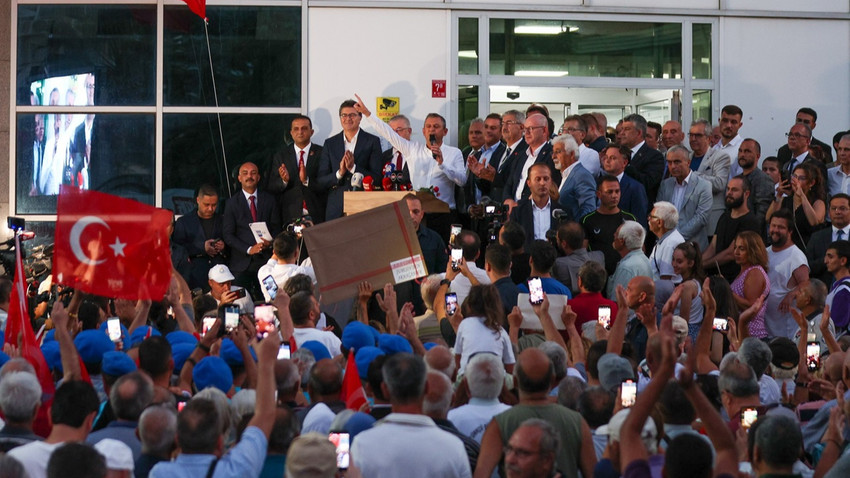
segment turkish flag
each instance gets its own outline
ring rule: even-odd
[[[36,340],[28,312],[27,301],[25,286],[26,281],[23,268],[20,250],[20,240],[16,235],[16,264],[13,285],[10,298],[7,322],[5,332],[6,342],[16,345],[20,342],[20,353],[34,368],[42,389],[42,403],[48,403],[52,400],[55,389],[50,370]]]
[[[168,231],[173,215],[170,211],[149,206],[132,200],[98,192],[62,186],[58,200],[53,271],[54,282],[102,296],[128,299],[161,300],[170,284],[172,268]]]
[[[205,6],[206,0],[182,0],[187,4],[191,11],[198,15],[202,19],[206,20],[205,10]]]
[[[367,402],[366,396],[361,383],[356,365],[354,349],[349,351],[341,393],[341,398],[346,402],[346,408],[359,411],[363,404]]]

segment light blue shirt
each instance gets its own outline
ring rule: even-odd
[[[241,441],[217,462],[212,477],[217,478],[258,478],[264,466],[268,442],[262,431],[256,427],[248,427],[243,434]],[[150,478],[198,478],[205,477],[215,456],[211,454],[180,454],[174,461],[157,463],[149,474]]]

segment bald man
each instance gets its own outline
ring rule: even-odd
[[[577,478],[579,469],[583,476],[592,476],[596,460],[590,428],[581,416],[576,412],[551,402],[548,398],[548,394],[554,383],[555,374],[553,365],[546,354],[537,348],[527,348],[517,357],[516,372],[517,385],[519,390],[519,403],[508,410],[494,417],[484,433],[481,444],[481,452],[474,476],[478,478],[488,478],[502,459],[502,450],[521,423],[530,418],[540,418],[555,426],[562,443],[562,450],[567,450],[557,456],[556,467],[566,478]]]
[[[547,117],[539,114],[532,114],[526,118],[524,125],[524,138],[527,144],[527,149],[521,152],[512,162],[512,171],[506,180],[503,192],[504,203],[514,207],[519,199],[526,199],[531,195],[531,191],[527,183],[529,166],[536,163],[544,163],[550,167],[553,184],[560,184],[561,177],[559,172],[555,167],[552,157],[552,146],[548,141],[550,134]]]
[[[433,371],[440,372],[447,376],[453,383],[455,379],[455,374],[456,364],[454,356],[448,347],[441,345],[437,345],[426,352],[424,359],[429,371]]]
[[[627,304],[629,308],[629,316],[626,328],[625,340],[629,341],[632,345],[639,361],[646,357],[646,350],[649,333],[646,325],[640,320],[635,311],[644,304],[650,305],[655,304],[655,284],[652,278],[645,276],[638,276],[631,279],[627,285],[625,292]],[[651,328],[656,324],[649,324]]]

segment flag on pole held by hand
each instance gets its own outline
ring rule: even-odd
[[[357,411],[367,402],[366,396],[361,383],[355,360],[355,353],[353,349],[349,352],[343,381],[341,397],[346,403],[346,408]]]
[[[6,342],[20,347],[20,355],[30,363],[34,368],[43,392],[42,402],[46,403],[52,400],[55,389],[51,373],[36,339],[29,317],[26,293],[26,281],[23,266],[19,239],[16,235],[16,259],[14,280],[10,298],[7,322],[5,332]]]
[[[205,10],[205,6],[206,0],[182,0],[187,4],[191,11],[197,15],[202,19],[206,20]]]
[[[170,211],[149,206],[136,201],[94,191],[84,190],[62,186],[58,200],[53,271],[54,282],[72,287],[81,291],[104,296],[134,300],[161,300],[169,286],[172,268],[168,231],[173,215]]]

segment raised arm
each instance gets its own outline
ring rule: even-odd
[[[711,340],[713,332],[713,321],[716,311],[716,301],[710,289],[710,279],[706,278],[703,284],[700,296],[705,309],[703,318],[693,351],[697,358],[696,371],[701,374],[705,374],[717,369],[716,365],[711,361],[710,356]]]
[[[618,311],[609,334],[607,346],[607,353],[613,353],[617,355],[621,354],[623,343],[625,337],[626,323],[628,319],[628,313],[629,309],[625,295],[625,290],[622,285],[618,285],[616,290]]]

